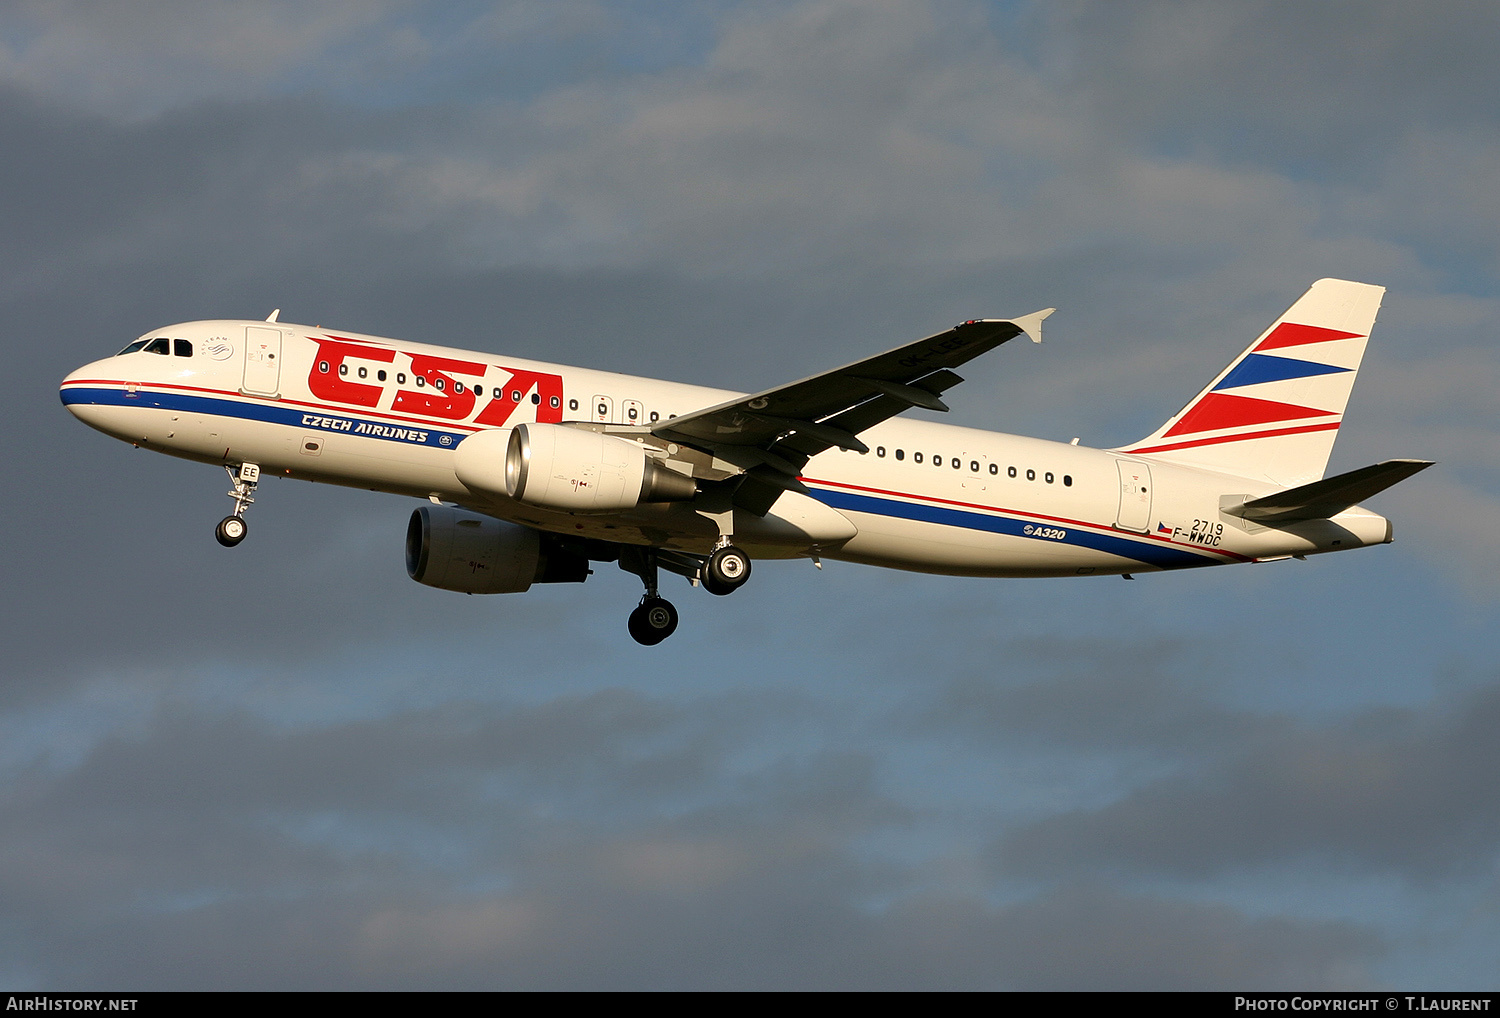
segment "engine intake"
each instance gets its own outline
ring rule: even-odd
[[[589,573],[589,560],[581,548],[570,545],[566,539],[490,517],[446,506],[422,505],[412,512],[406,537],[405,558],[409,577],[425,585],[466,593],[517,593],[526,591],[533,583],[583,582]]]
[[[648,455],[642,445],[593,431],[557,425],[528,423],[516,426],[510,435],[504,465],[505,492],[512,498],[534,505],[572,512],[604,512],[629,510],[643,503],[686,501],[698,494],[695,479],[664,466]]]

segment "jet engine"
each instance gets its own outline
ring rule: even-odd
[[[589,573],[589,561],[581,547],[572,547],[566,539],[494,518],[446,506],[423,505],[414,510],[409,522],[405,551],[407,572],[412,579],[429,586],[466,593],[517,593],[526,591],[533,583],[562,582],[583,582]]]
[[[642,445],[621,438],[583,429],[540,423],[529,423],[516,426],[510,435],[504,465],[505,492],[513,499],[542,507],[571,512],[605,512],[629,510],[643,503],[689,501],[697,494],[696,482],[689,476],[670,469],[648,455]]]

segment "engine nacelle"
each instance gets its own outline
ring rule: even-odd
[[[557,582],[582,582],[589,573],[588,558],[559,538],[520,525],[446,506],[423,505],[413,511],[406,536],[406,564],[409,577],[425,585],[467,593],[516,593],[525,591],[534,583]]]
[[[535,505],[571,512],[605,512],[629,510],[643,503],[691,500],[698,493],[694,479],[664,466],[651,457],[640,444],[594,431],[551,424],[529,423],[516,426],[510,436],[504,464],[505,491],[511,498]]]

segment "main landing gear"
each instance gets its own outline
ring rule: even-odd
[[[215,538],[223,547],[234,547],[244,539],[247,533],[247,524],[243,517],[247,507],[254,502],[253,493],[257,487],[260,474],[259,465],[252,463],[242,463],[237,470],[229,465],[224,466],[234,486],[227,494],[235,501],[234,513],[220,521],[215,530]]]
[[[648,592],[628,618],[628,628],[632,638],[642,645],[652,646],[663,641],[676,630],[680,617],[672,602]]]
[[[659,552],[656,548],[626,545],[621,548],[620,567],[640,577],[645,587],[645,592],[639,604],[628,617],[628,629],[633,639],[642,645],[653,646],[663,641],[676,630],[679,620],[677,609],[658,594]]]
[[[724,541],[705,559],[695,555],[649,547],[625,545],[620,547],[619,567],[640,577],[645,588],[644,596],[628,618],[628,631],[638,643],[649,646],[662,642],[676,630],[679,620],[677,609],[659,594],[658,585],[659,570],[663,568],[699,582],[712,594],[726,595],[741,587],[751,574],[750,558],[744,551]]]
[[[750,557],[733,544],[723,543],[713,551],[703,565],[700,577],[703,587],[712,594],[721,596],[731,594],[748,580],[751,570]]]

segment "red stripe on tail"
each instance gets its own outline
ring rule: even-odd
[[[1283,321],[1254,349],[1259,351],[1318,343],[1357,337],[1361,334]]]
[[[1164,433],[1163,438],[1179,435],[1221,430],[1275,422],[1329,416],[1337,412],[1254,398],[1210,392],[1206,394],[1169,430]]]

